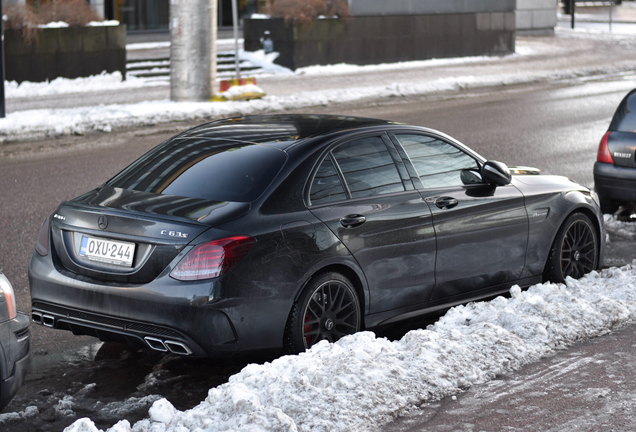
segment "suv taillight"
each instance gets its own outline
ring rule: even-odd
[[[614,161],[609,150],[608,145],[608,139],[610,135],[610,130],[603,136],[599,145],[597,157],[597,161],[603,163],[614,164]]]
[[[39,255],[44,256],[48,255],[49,249],[49,217],[47,216],[44,222],[41,227],[40,231],[38,235],[36,246],[36,250]]]
[[[216,240],[196,246],[184,257],[170,274],[170,276],[178,280],[188,281],[215,278],[220,276],[228,271],[239,263],[247,254],[252,248],[256,242],[254,238],[246,236],[235,236]]]

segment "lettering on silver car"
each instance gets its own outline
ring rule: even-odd
[[[540,209],[535,209],[532,211],[528,213],[530,223],[538,223],[542,222],[547,219],[547,218],[549,214],[550,210],[549,208],[538,208]]]
[[[629,153],[615,152],[613,154],[614,157],[619,158],[630,158],[633,156]]]
[[[181,232],[177,231],[167,230],[162,230],[161,232],[161,236],[162,235],[179,238],[184,238],[182,239],[188,238],[188,233]]]

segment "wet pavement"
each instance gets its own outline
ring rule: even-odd
[[[133,423],[147,416],[148,410],[154,401],[162,397],[168,398],[175,407],[182,410],[190,408],[206,398],[208,389],[226,382],[228,378],[248,364],[248,360],[216,361],[188,358],[170,355],[158,355],[143,351],[132,351],[124,345],[98,342],[77,349],[49,355],[34,355],[31,369],[27,381],[19,393],[0,416],[0,430],[17,432],[60,431],[78,418],[90,417],[100,429],[105,429],[124,418]],[[267,359],[250,359],[262,362]]]
[[[344,111],[350,114],[386,118],[434,127],[445,131],[467,143],[482,154],[514,164],[528,164],[568,175],[586,184],[590,183],[592,163],[598,143],[618,102],[633,85],[632,77],[627,80],[567,83],[498,89],[480,95],[465,94],[444,98],[398,98],[353,106],[323,107],[310,109],[317,113]],[[96,344],[91,337],[76,338],[65,332],[36,327],[34,333],[33,366],[25,385],[0,417],[0,431],[59,431],[79,417],[90,416],[102,430],[124,417],[131,422],[147,417],[148,408],[159,395],[166,397],[179,409],[191,408],[206,397],[208,389],[227,381],[228,377],[242,369],[249,360],[211,361],[172,356],[150,355],[113,344]],[[16,288],[19,306],[26,307],[29,303],[26,268],[41,221],[60,202],[99,184],[154,144],[189,125],[181,124],[159,126],[131,131],[60,139],[47,143],[29,143],[29,146],[68,147],[58,154],[50,150],[32,150],[43,153],[39,157],[6,159],[0,163],[0,190],[11,191],[3,196],[0,221],[5,244],[0,246],[5,268]],[[636,253],[632,237],[610,241],[612,265],[630,262]],[[382,335],[396,339],[408,330],[425,326],[427,322],[409,322],[385,331]],[[551,367],[550,358],[536,367]],[[15,228],[15,219],[21,220],[21,227]],[[556,355],[568,355],[569,349]],[[618,348],[616,356],[625,350]]]
[[[457,395],[423,405],[384,427],[383,432],[510,431],[522,432],[549,431],[633,431],[636,418],[636,326],[632,325],[614,331],[608,335],[581,342],[566,350],[558,352],[538,363],[531,364],[513,373],[506,374],[484,384],[475,386]]]
[[[630,430],[626,425],[633,425],[636,388],[636,326],[628,326],[609,335],[583,342],[518,371],[501,376],[488,383],[476,386],[458,395],[416,407],[385,427],[386,432],[429,431],[497,431],[501,430],[534,431],[539,423],[542,430],[605,430],[608,425],[615,430]],[[122,419],[127,419],[131,424],[148,416],[148,410],[154,401],[165,397],[179,410],[190,409],[206,398],[209,389],[222,384],[250,363],[271,361],[276,356],[236,358],[221,361],[160,354],[143,350],[135,351],[121,344],[96,342],[89,338],[92,343],[58,353],[34,352],[31,371],[23,388],[0,416],[0,430],[15,432],[59,431],[81,417],[90,417],[100,429],[107,429]],[[632,235],[611,233],[605,260],[606,265],[623,265],[636,259]],[[376,336],[397,340],[411,330],[425,327],[436,320],[437,316],[427,316],[376,330]],[[626,212],[622,219],[636,223],[636,219]]]

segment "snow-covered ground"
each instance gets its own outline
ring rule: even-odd
[[[66,109],[47,109],[20,111],[8,114],[6,118],[0,120],[0,142],[34,139],[86,133],[95,131],[110,132],[116,128],[133,127],[176,121],[182,121],[236,115],[244,115],[262,112],[297,109],[310,106],[331,105],[353,102],[371,98],[381,98],[422,95],[451,90],[474,89],[482,87],[567,78],[568,74],[554,72],[528,75],[508,74],[475,77],[471,76],[451,77],[429,81],[413,82],[405,84],[397,83],[378,86],[367,86],[302,92],[287,96],[268,96],[258,100],[234,102],[188,102],[150,101],[124,105],[109,105],[82,107]]]
[[[175,121],[205,119],[224,116],[283,110],[294,110],[310,106],[343,104],[374,98],[426,95],[437,92],[575,78],[588,74],[616,73],[616,67],[610,63],[594,66],[592,70],[575,69],[537,70],[521,70],[514,68],[508,73],[474,76],[468,73],[435,79],[410,80],[406,82],[391,82],[389,77],[385,85],[363,85],[341,89],[328,89],[300,92],[287,96],[269,95],[260,100],[218,103],[199,102],[146,101],[132,104],[89,106],[60,109],[44,109],[10,112],[5,119],[0,119],[0,143],[30,139],[38,139],[99,131],[108,132],[120,128],[140,126]],[[102,91],[120,92],[132,88],[167,85],[166,79],[143,79],[130,76],[125,81],[118,72],[86,78],[70,79],[59,78],[49,83],[6,83],[6,98],[23,98],[63,94]],[[261,67],[269,74],[293,74],[297,76],[342,75],[376,71],[384,73],[394,70],[398,72],[410,69],[470,64],[484,61],[503,62],[509,57],[475,57],[452,59],[438,59],[390,64],[359,66],[344,64],[303,68],[293,72],[274,64],[275,54],[266,55],[262,52],[249,53],[242,51],[241,58]],[[545,55],[534,51],[534,47],[519,41],[516,56]]]
[[[346,337],[334,344],[321,342],[305,353],[295,356],[286,356],[262,365],[249,365],[222,385],[210,390],[206,399],[190,410],[178,411],[166,398],[155,401],[149,411],[149,417],[132,425],[125,419],[111,427],[108,432],[267,431],[293,431],[376,430],[400,414],[424,403],[457,393],[462,389],[487,381],[499,374],[519,368],[556,350],[565,348],[577,341],[607,333],[615,326],[636,322],[636,261],[631,265],[594,272],[579,281],[568,279],[567,284],[538,284],[525,291],[513,286],[508,298],[500,297],[488,302],[480,302],[454,308],[428,328],[409,332],[400,340],[391,342],[366,332]],[[636,224],[605,217],[609,237],[636,236]],[[98,432],[91,420],[84,418],[67,427],[66,432]]]
[[[573,78],[581,76],[581,71],[572,72],[552,71],[554,72],[516,73],[481,76],[459,76],[404,83],[390,83],[383,85],[352,87],[345,89],[330,89],[300,92],[292,95],[282,96],[270,95],[258,100],[234,102],[191,102],[149,101],[132,104],[91,106],[63,109],[45,109],[21,111],[10,113],[4,119],[0,119],[0,142],[5,142],[80,134],[96,131],[109,132],[117,128],[134,127],[176,121],[203,119],[235,115],[244,115],[262,112],[299,109],[303,107],[349,103],[372,98],[382,98],[425,95],[446,91],[470,89]],[[138,81],[128,80],[125,85],[135,86]],[[614,70],[610,64],[606,70]],[[104,82],[108,82],[108,76],[104,76]],[[600,68],[594,67],[597,74]]]

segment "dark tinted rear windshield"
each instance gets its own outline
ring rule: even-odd
[[[636,91],[633,91],[625,97],[617,109],[609,128],[610,131],[629,132],[636,132]]]
[[[287,159],[283,151],[264,145],[258,145],[250,143],[230,143],[226,140],[213,140],[206,138],[190,138],[176,137],[158,146],[136,161],[108,182],[108,186],[132,190],[210,200],[242,202],[250,202],[258,198],[269,185]]]

